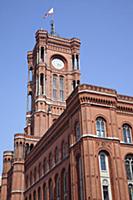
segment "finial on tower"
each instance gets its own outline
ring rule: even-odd
[[[52,8],[48,10],[46,14],[45,12],[44,18],[43,16],[44,19],[50,16],[52,16],[51,25],[51,32],[50,30],[51,35],[55,35],[56,34],[55,29],[54,16],[54,9]]]

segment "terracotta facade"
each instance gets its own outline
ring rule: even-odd
[[[80,40],[76,38],[68,39],[48,34],[46,30],[39,30],[36,34],[36,43],[33,51],[28,52],[28,70],[29,74],[28,87],[28,103],[26,116],[27,122],[26,127],[23,134],[16,134],[14,138],[14,151],[5,151],[3,157],[3,168],[1,194],[1,200],[98,200],[133,200],[133,97],[119,95],[115,90],[89,85],[80,85]]]

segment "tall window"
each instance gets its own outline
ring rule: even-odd
[[[49,185],[49,200],[54,200],[53,189],[53,184],[51,179],[50,178]]]
[[[37,174],[36,170],[36,166],[34,169],[34,183],[36,180],[36,172]]]
[[[127,179],[130,180],[132,180],[133,182],[133,155],[128,155],[127,157],[126,155],[125,164],[127,176]]]
[[[41,196],[42,198],[41,193],[41,188],[39,186],[38,191],[38,200],[41,200],[42,199]]]
[[[79,55],[76,55],[76,57],[77,69],[79,69]]]
[[[64,101],[64,77],[61,76],[60,79],[60,100],[63,101]]]
[[[57,76],[55,75],[53,75],[53,99],[56,100],[57,98]]]
[[[36,191],[34,191],[33,196],[33,200],[36,200]]]
[[[133,200],[133,184],[129,184],[128,187],[129,192],[129,196],[130,200]]]
[[[75,58],[73,54],[72,56],[72,69],[74,69],[75,65]]]
[[[44,47],[41,47],[41,61],[44,62]]]
[[[43,162],[43,173],[45,174],[47,170],[47,162],[46,157]]]
[[[58,147],[56,147],[55,152],[55,163],[58,163],[59,161],[59,151]]]
[[[106,131],[106,123],[104,119],[100,117],[99,116],[96,120],[96,129],[97,135],[101,137],[105,137]]]
[[[29,74],[29,81],[32,81],[32,68],[30,68],[29,72],[28,76]]]
[[[131,154],[129,155],[127,155],[125,159],[125,165],[128,182],[128,184],[129,196],[130,200],[133,200],[133,155]]]
[[[66,156],[67,155],[66,150],[66,145],[64,141],[62,143],[62,158],[63,160]]]
[[[42,173],[41,163],[39,163],[38,169],[38,173],[39,179],[41,177]]]
[[[109,200],[109,190],[108,185],[104,185],[104,183],[102,187],[103,187],[103,199],[105,200]]]
[[[45,183],[43,186],[43,200],[47,200],[47,188]]]
[[[32,185],[32,172],[30,172],[30,185]]]
[[[28,101],[27,110],[30,111],[32,110],[32,92],[29,92],[28,97],[27,95]]]
[[[78,200],[83,200],[83,178],[82,165],[82,161],[80,156],[78,156],[77,159],[77,171],[78,185]]]
[[[45,79],[44,78],[44,74],[42,72],[40,75],[40,94],[43,95],[44,93],[44,88],[45,90],[44,86],[44,83]]]
[[[49,155],[49,168],[51,169],[53,165],[53,157],[51,152]]]
[[[58,175],[57,174],[55,181],[55,188],[56,196],[56,200],[60,200],[60,180]]]
[[[76,124],[75,131],[76,137],[76,141],[79,140],[81,135],[80,130],[80,125],[78,121]]]
[[[27,174],[25,181],[26,188],[28,188],[28,179],[29,179]]]
[[[101,186],[102,196],[102,200],[111,200],[112,198],[111,189],[110,174],[109,169],[108,156],[106,152],[102,151],[101,151],[99,155],[99,163],[100,167],[99,165],[100,171]]]
[[[131,136],[131,132],[132,132],[131,128],[128,124],[124,124],[123,127],[123,138],[125,143],[131,143],[132,141]]]
[[[67,173],[64,171],[63,170],[62,177],[62,191],[63,195],[62,196],[63,200],[68,200],[67,195]]]
[[[100,152],[100,166],[102,171],[106,171],[107,169],[106,163],[107,165],[106,159],[106,155],[103,151],[101,154]]]

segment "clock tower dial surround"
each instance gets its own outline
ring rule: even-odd
[[[65,65],[63,60],[57,57],[56,57],[52,59],[52,64],[54,68],[60,70],[64,68],[64,64]]]

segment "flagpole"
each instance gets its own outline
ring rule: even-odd
[[[51,35],[55,35],[55,24],[54,17],[54,13],[52,14],[51,27]]]
[[[54,9],[52,8],[48,10],[46,14],[45,12],[44,19],[50,16],[52,17],[51,22],[51,32],[50,30],[51,35],[55,35],[56,34],[55,29],[54,15]]]

